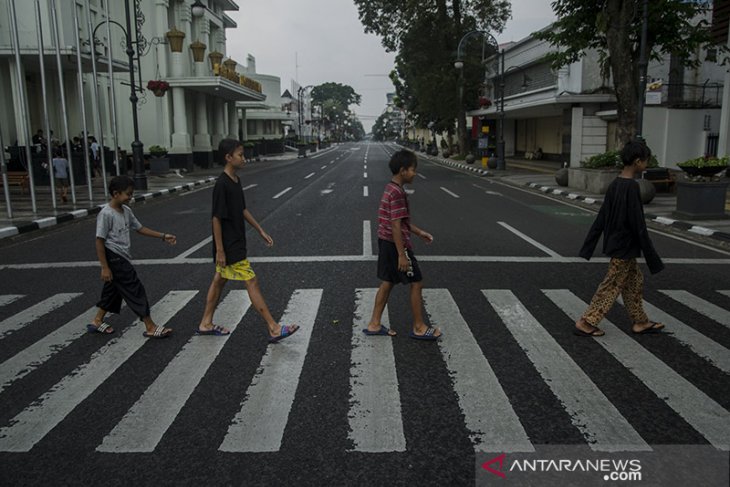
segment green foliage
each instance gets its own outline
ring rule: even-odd
[[[326,129],[339,131],[338,136],[347,137],[351,137],[359,141],[365,134],[362,124],[354,115],[350,110],[350,105],[359,105],[361,102],[361,95],[357,93],[351,86],[333,82],[329,82],[315,86],[311,93],[313,105],[322,105],[322,112]],[[348,124],[344,123],[346,120]]]
[[[157,145],[153,145],[149,147],[148,151],[152,157],[164,157],[168,152],[166,148],[162,146]]]
[[[681,168],[688,167],[694,167],[698,168],[709,167],[728,167],[729,156],[727,155],[721,158],[713,157],[704,158],[706,157],[700,157],[693,159],[688,160],[677,164],[677,166]]]
[[[620,156],[620,151],[615,150],[613,151],[609,151],[605,153],[595,155],[586,160],[581,162],[581,167],[596,169],[601,168],[617,168],[623,166]]]

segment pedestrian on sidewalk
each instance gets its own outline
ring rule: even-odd
[[[381,198],[378,214],[378,265],[377,276],[382,281],[377,292],[371,319],[367,327],[362,331],[367,335],[375,335],[396,336],[395,332],[381,324],[382,314],[395,283],[410,284],[410,300],[413,317],[412,331],[408,334],[411,338],[423,340],[437,340],[441,335],[441,331],[437,328],[426,325],[423,316],[422,285],[422,275],[412,247],[411,232],[430,244],[434,237],[429,233],[411,224],[408,200],[403,185],[412,183],[416,175],[417,156],[409,150],[400,150],[392,155],[389,164],[393,177],[387,185]]]
[[[247,258],[247,246],[245,230],[245,221],[254,228],[269,247],[273,246],[273,240],[259,224],[246,207],[244,194],[237,171],[242,168],[246,161],[243,154],[243,145],[240,141],[232,139],[223,139],[219,144],[218,152],[224,157],[225,167],[223,173],[219,176],[213,190],[212,213],[213,255],[215,266],[215,273],[208,291],[204,313],[196,332],[200,335],[230,335],[230,329],[213,323],[213,317],[223,289],[228,280],[244,281],[251,303],[266,322],[268,329],[269,342],[273,343],[292,335],[299,329],[298,325],[281,325],[274,320],[266,304],[260,289],[257,278]]]
[[[59,198],[62,202],[66,202],[67,198],[69,182],[69,163],[67,159],[62,156],[62,152],[60,148],[54,149],[54,156],[52,160],[52,167],[53,177],[54,177],[60,193]]]
[[[634,334],[656,333],[665,328],[663,324],[650,321],[643,308],[643,276],[636,260],[642,253],[652,274],[660,272],[664,266],[652,243],[647,230],[638,182],[633,178],[646,169],[651,152],[645,142],[636,140],[626,144],[621,152],[623,168],[620,174],[610,185],[597,217],[588,233],[579,255],[587,260],[591,258],[599,239],[603,233],[603,253],[611,258],[607,274],[595,293],[588,308],[576,323],[574,333],[579,336],[588,337],[602,336],[606,333],[597,326],[612,306],[620,292],[632,322],[632,330]]]
[[[176,245],[176,235],[163,233],[143,227],[127,204],[133,196],[134,181],[127,176],[117,176],[111,179],[108,188],[110,196],[109,203],[102,208],[97,217],[96,242],[96,251],[101,267],[101,278],[104,282],[100,300],[97,304],[98,310],[93,322],[87,326],[88,332],[111,333],[115,330],[103,321],[108,312],[120,313],[122,299],[129,307],[144,323],[146,330],[143,335],[148,338],[166,338],[172,333],[172,329],[156,325],[150,315],[150,308],[145,289],[132,265],[130,231],[134,230],[141,235],[160,239],[171,245]]]

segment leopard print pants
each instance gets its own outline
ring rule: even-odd
[[[608,272],[596,291],[587,310],[582,317],[590,325],[597,326],[612,306],[620,293],[622,294],[624,305],[633,323],[646,323],[648,318],[643,308],[642,296],[643,286],[643,276],[635,259],[625,259],[611,258]]]

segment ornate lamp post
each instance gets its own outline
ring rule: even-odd
[[[454,64],[455,68],[460,70],[460,84],[459,91],[460,105],[463,105],[463,85],[464,81],[463,74],[463,44],[466,39],[478,35],[485,37],[485,40],[491,40],[498,51],[500,100],[499,113],[497,153],[497,169],[502,170],[506,169],[505,159],[504,124],[504,49],[499,50],[499,45],[495,37],[487,31],[475,30],[467,33],[460,39],[457,50],[457,59]]]

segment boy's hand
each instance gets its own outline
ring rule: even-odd
[[[226,259],[225,252],[221,249],[216,251],[216,255],[215,262],[217,266],[221,267],[225,267],[226,265]]]
[[[420,235],[420,239],[421,238],[428,244],[432,243],[433,241],[433,237],[430,233],[423,231],[422,231]]]
[[[101,272],[101,279],[106,282],[111,282],[112,280],[112,274],[110,268],[105,266],[106,267],[102,267]]]
[[[172,234],[164,234],[164,241],[170,245],[176,245],[176,236]]]
[[[406,272],[408,269],[408,260],[405,255],[406,254],[400,253],[398,259],[398,270],[402,272]]]
[[[260,235],[264,241],[265,241],[267,246],[269,247],[273,246],[273,241],[272,237],[265,232],[266,231],[260,230]]]

